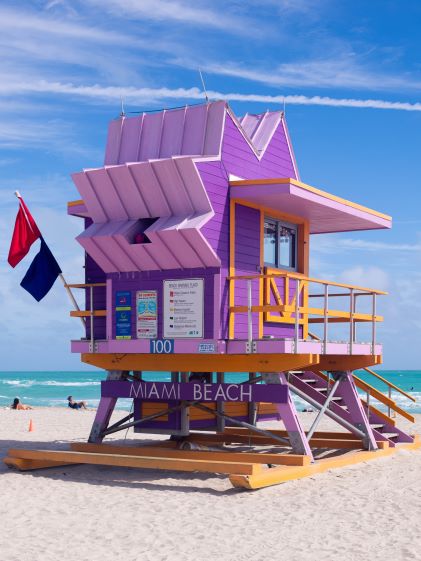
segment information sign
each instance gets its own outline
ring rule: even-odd
[[[137,339],[156,339],[158,335],[157,324],[158,315],[157,304],[157,291],[137,291],[136,296],[137,322]]]
[[[204,279],[177,279],[177,280],[164,280],[164,338],[203,338],[204,298]]]

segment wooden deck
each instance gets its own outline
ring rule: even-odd
[[[110,444],[71,443],[70,450],[34,450],[10,449],[4,461],[8,466],[24,471],[69,465],[84,464],[191,472],[217,473],[226,474],[234,487],[252,490],[314,475],[332,469],[376,459],[393,454],[400,449],[412,450],[421,447],[421,441],[418,436],[412,444],[402,444],[395,448],[389,448],[388,443],[381,443],[382,448],[375,451],[365,451],[361,449],[362,443],[355,440],[353,436],[347,433],[322,432],[316,433],[311,441],[312,447],[330,451],[329,458],[321,457],[311,464],[309,456],[290,454],[278,446],[278,451],[273,451],[279,443],[273,441],[268,443],[265,437],[252,436],[239,429],[227,429],[224,433],[212,434],[193,434],[187,439],[198,444],[250,443],[262,446],[269,444],[273,448],[268,452],[260,449],[256,451],[224,450],[184,450],[176,449],[177,442],[168,441],[152,446],[121,446]],[[284,431],[276,431],[278,435],[282,435]]]

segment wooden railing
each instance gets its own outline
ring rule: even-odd
[[[105,317],[107,312],[104,310],[94,310],[94,288],[106,287],[106,283],[82,283],[80,284],[65,284],[66,288],[71,289],[80,289],[89,290],[89,304],[90,302],[89,310],[80,310],[77,305],[77,309],[70,312],[70,317],[80,317],[86,328],[87,326],[86,322],[89,317],[90,336],[90,340],[92,352],[93,352],[95,340],[94,333],[94,317]]]
[[[369,384],[354,374],[353,375],[355,384],[358,388],[366,393],[366,399],[361,401],[367,407],[367,411],[371,410],[379,416],[385,416],[382,412],[372,405],[371,398],[375,399],[384,405],[387,409],[387,417],[385,420],[393,424],[395,423],[391,417],[391,410],[413,423],[415,422],[415,417],[397,405],[397,403],[392,398],[390,390],[392,387],[397,391],[403,394],[414,402],[417,400],[400,388],[369,369],[365,368],[363,370],[370,372],[387,384],[389,388],[389,394],[385,395],[382,391]],[[334,383],[325,373],[318,370],[313,371],[331,385]]]
[[[296,273],[283,272],[270,269],[265,274],[231,276],[227,278],[230,285],[230,294],[234,295],[229,308],[230,318],[237,314],[246,313],[248,317],[248,339],[252,341],[252,313],[258,313],[260,322],[268,321],[294,325],[294,336],[296,350],[300,336],[300,326],[302,326],[302,338],[306,338],[308,331],[308,324],[323,324],[323,335],[320,339],[323,345],[323,352],[326,352],[328,342],[330,325],[337,323],[349,323],[349,353],[353,354],[352,346],[356,341],[356,323],[361,322],[371,323],[371,346],[374,355],[376,340],[376,324],[384,319],[377,314],[377,296],[388,294],[384,291],[347,284],[312,278]],[[247,305],[235,305],[235,291],[241,282],[245,282],[247,287]],[[365,313],[357,311],[357,301],[362,296],[369,297],[371,306],[371,313]],[[344,309],[331,309],[332,299],[343,298],[348,302]],[[253,283],[259,283],[259,303],[253,303]],[[322,299],[321,307],[309,304],[310,299]],[[279,278],[283,280],[283,286],[280,290],[276,282]],[[318,287],[314,293],[309,290],[314,284]]]
[[[363,366],[362,370],[370,374],[382,382],[387,386],[387,396],[382,392],[380,391],[382,398],[378,400],[387,406],[388,414],[389,418],[392,409],[400,414],[403,412],[403,416],[407,418],[410,422],[415,422],[415,418],[413,416],[400,409],[392,399],[392,390],[394,390],[413,402],[417,401],[415,397],[406,392],[385,378],[369,368]],[[354,374],[354,378],[356,381],[356,386],[367,392],[367,399],[366,403],[370,403],[370,395],[374,395],[378,390],[373,386],[362,380]],[[312,339],[321,341],[319,337],[313,333],[309,332],[309,335]]]

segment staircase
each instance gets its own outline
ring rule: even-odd
[[[333,419],[348,430],[356,429],[365,432],[368,441],[372,435],[376,442],[387,441],[390,447],[395,447],[400,443],[413,443],[415,438],[396,427],[396,421],[390,416],[381,411],[370,403],[370,397],[374,398],[387,406],[388,412],[392,410],[401,415],[411,422],[415,422],[414,417],[402,409],[389,397],[357,377],[353,374],[351,384],[367,392],[369,398],[365,400],[359,396],[355,399],[356,390],[352,397],[340,383],[326,410],[326,415]],[[334,380],[322,371],[296,371],[288,373],[288,381],[291,391],[298,394],[301,398],[317,404],[322,407],[332,389]],[[368,419],[368,425],[363,421]]]

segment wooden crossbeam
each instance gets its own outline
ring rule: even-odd
[[[191,433],[185,440],[201,443],[240,443],[252,445],[268,446],[279,446],[279,442],[269,437],[254,435],[246,433],[225,432],[223,433],[211,434]],[[345,449],[363,449],[363,444],[362,440],[355,437],[355,435],[347,435],[343,438],[340,432],[338,437],[312,437],[309,443],[312,448]],[[389,443],[385,441],[377,441],[378,448],[383,448],[387,447]],[[283,434],[278,435],[283,437]],[[275,433],[277,431],[270,431]]]
[[[170,457],[135,456],[116,454],[93,453],[69,451],[35,450],[30,450],[10,449],[8,453],[8,458],[16,458],[23,459],[61,462],[69,464],[87,464],[142,468],[183,471],[196,471],[201,472],[235,474],[252,475],[257,473],[262,469],[262,465],[246,462],[242,463],[229,461],[219,461],[192,459],[168,458]]]
[[[346,439],[353,440],[357,439],[355,435],[349,432],[323,431],[316,431],[313,435],[314,438],[329,439],[335,439],[344,440]],[[246,428],[238,427],[225,427],[224,434],[252,435],[253,433]],[[283,436],[288,437],[288,432],[283,429],[270,429],[270,432],[278,436]]]
[[[194,459],[216,461],[226,461],[240,463],[248,463],[303,466],[309,464],[310,460],[309,456],[292,454],[245,452],[205,450],[180,450],[160,447],[148,446],[123,446],[108,444],[72,443],[70,448],[74,451],[113,454],[117,454],[146,457],[147,456],[169,458]]]
[[[73,317],[88,317],[92,315],[95,317],[104,317],[108,314],[106,310],[95,310],[91,312],[92,311],[86,310],[73,310],[71,311],[70,312],[70,316]]]

